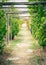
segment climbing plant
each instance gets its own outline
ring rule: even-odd
[[[12,38],[13,40],[15,35],[16,36],[18,34],[19,30],[19,24],[17,19],[14,18],[11,20],[12,24],[12,28],[11,26],[12,34]]]
[[[10,29],[11,27],[10,34],[9,34],[11,38],[12,36],[12,41],[16,35],[17,37],[17,35],[19,31],[19,25],[20,21],[19,16],[15,14],[11,14],[11,16],[9,13],[9,18],[10,20],[9,21],[10,25],[9,23]],[[17,11],[16,8],[15,9],[13,5],[11,5],[11,9],[9,9],[9,11],[14,13],[15,12]]]
[[[4,42],[4,38],[6,34],[6,23],[5,12],[4,10],[0,9],[0,54],[2,54],[5,43]],[[2,5],[1,6],[2,8]]]
[[[43,11],[44,9],[43,5],[39,4],[38,5],[34,5],[33,7],[33,4],[31,8],[30,4],[28,8],[29,8],[30,15],[34,15],[32,17],[31,27],[32,31],[32,35],[33,35],[35,39],[37,39],[40,45],[44,47],[45,45],[46,47],[46,28],[45,30],[46,26],[46,17],[44,17],[45,12]],[[29,0],[29,2],[34,1],[34,0]],[[37,1],[42,1],[40,0],[39,0]],[[42,0],[44,1],[46,0]],[[38,0],[35,0],[36,1]]]

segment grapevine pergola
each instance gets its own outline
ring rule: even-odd
[[[43,2],[39,1],[37,2],[0,2],[0,4],[5,5],[38,5],[39,4],[46,5],[46,1],[41,1]]]
[[[46,11],[45,7],[46,9],[46,1],[41,1],[43,2],[39,1],[37,2],[0,2],[0,5],[3,5],[1,6],[3,7],[0,6],[0,10],[1,9],[7,9],[12,8],[11,5],[28,5],[26,6],[31,5],[32,5],[37,7],[38,4],[42,4],[44,6],[44,10],[42,11]],[[8,24],[6,24],[8,28],[9,23],[9,20],[8,15],[11,14],[22,14],[29,13],[29,11],[21,11],[17,12],[6,12],[7,22]],[[14,6],[14,8],[29,8],[27,7],[18,7]],[[31,15],[29,16],[25,16],[26,17],[31,17]],[[13,17],[15,18],[19,17],[17,16]],[[32,12],[35,13],[36,13],[36,11]],[[25,17],[23,16],[21,16],[21,17]],[[32,6],[29,7],[31,8]],[[46,16],[45,14],[44,16]],[[7,6],[7,7],[6,8],[6,6]],[[9,38],[9,35],[8,36]],[[9,39],[8,38],[8,40],[9,40]]]
[[[37,2],[0,2],[0,5],[3,5],[1,6],[3,7],[0,6],[0,10],[1,9],[7,9],[11,8],[11,5],[29,5],[33,5],[37,7],[38,4],[42,4],[46,9],[46,6],[46,1],[41,1],[43,2],[39,1]],[[6,14],[18,14],[29,13],[29,11],[21,11],[17,12],[6,12]],[[16,7],[16,6],[13,8],[29,8],[27,7]],[[46,10],[45,8],[45,10],[42,11],[46,11]],[[29,7],[31,8],[32,6]],[[35,10],[34,13],[36,12]],[[7,6],[9,7],[6,7]]]
[[[44,13],[46,11],[45,7],[46,9],[46,1],[41,1],[43,2],[39,1],[37,2],[0,2],[0,5],[3,5],[1,6],[3,7],[0,6],[0,10],[1,9],[7,9],[12,8],[11,5],[34,5],[29,7],[30,9],[31,7],[36,6],[36,8],[38,4],[42,4],[44,7],[44,11],[43,9]],[[22,14],[29,13],[29,11],[21,11],[17,12],[6,12],[6,14]],[[29,8],[24,6],[25,7],[15,7],[17,6],[13,7],[14,8]],[[36,11],[32,12],[35,13],[36,13]],[[7,8],[7,6],[8,6],[8,7]]]

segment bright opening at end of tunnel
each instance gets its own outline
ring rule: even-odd
[[[26,28],[26,23],[23,23],[22,26],[22,28]]]

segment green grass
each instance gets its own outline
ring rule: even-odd
[[[21,42],[23,40],[19,39],[16,39],[18,40],[12,40],[12,44],[17,44]]]
[[[31,63],[33,65],[46,65],[46,57],[38,56],[33,56],[33,57],[29,59],[29,63]]]
[[[20,39],[15,39],[17,40],[12,40],[11,42],[10,49],[13,49],[16,45],[17,44],[21,43],[22,40]]]
[[[34,49],[38,49],[42,47],[37,43],[36,44],[35,42],[31,44],[33,45],[29,48]]]

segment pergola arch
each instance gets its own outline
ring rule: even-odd
[[[7,9],[12,8],[11,5],[25,5],[29,6],[27,5],[32,5],[37,7],[38,4],[42,4],[44,7],[44,11],[43,9],[44,13],[46,11],[45,7],[46,9],[46,1],[41,1],[43,2],[39,1],[37,2],[0,2],[0,9]],[[9,20],[8,15],[11,14],[22,14],[29,13],[29,11],[21,11],[17,12],[6,12],[7,22],[6,23],[7,27],[9,24]],[[16,8],[29,8],[27,7],[13,7]],[[31,17],[31,15],[29,16],[25,16],[26,17]],[[18,18],[19,16],[18,17],[16,16],[13,18]],[[36,11],[32,12],[35,13],[36,13]],[[23,16],[21,16],[21,17],[25,17]],[[45,14],[44,16],[46,16]],[[1,5],[2,5],[2,6],[1,7]],[[7,6],[7,7],[6,8],[6,6]],[[31,7],[32,7],[33,6],[31,6]],[[8,34],[8,36],[9,36],[9,35]],[[8,38],[8,40],[9,40],[9,39]]]

